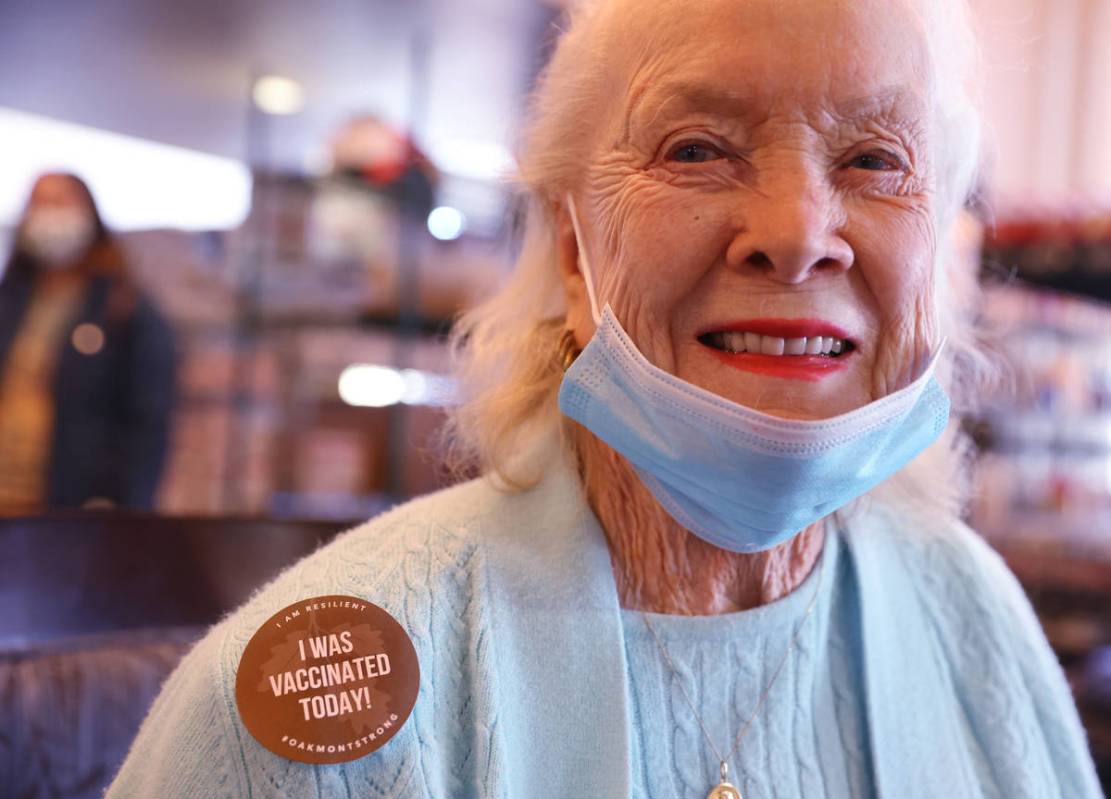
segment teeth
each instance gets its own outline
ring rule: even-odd
[[[765,355],[772,355],[779,356],[784,354],[785,350],[785,339],[779,337],[763,336],[762,338],[761,353]]]
[[[727,348],[734,352],[746,352],[745,338],[744,333],[734,332],[725,334],[725,342]]]
[[[746,332],[723,332],[711,333],[706,342],[719,349],[734,353],[756,353],[775,356],[824,355],[838,355],[845,351],[845,342],[837,338],[819,336],[787,339]]]
[[[801,355],[805,354],[807,342],[807,338],[795,338],[791,339],[787,339],[785,343],[785,347],[784,351],[786,355]]]

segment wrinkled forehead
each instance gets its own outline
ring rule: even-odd
[[[854,121],[871,115],[925,116],[931,103],[930,54],[924,26],[913,0],[610,0],[602,14],[614,97],[612,124],[624,127],[637,124],[669,105],[686,104],[696,109],[762,116],[783,112]]]

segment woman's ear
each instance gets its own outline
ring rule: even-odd
[[[580,267],[578,241],[566,202],[559,201],[554,211],[554,227],[556,258],[567,307],[567,327],[574,332],[577,345],[582,349],[593,335],[595,329],[589,296],[585,282],[585,277]]]

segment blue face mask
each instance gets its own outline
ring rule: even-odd
[[[885,481],[935,441],[944,430],[949,416],[949,399],[934,376],[940,348],[923,374],[905,388],[848,413],[825,420],[792,420],[768,415],[720,397],[657,368],[640,353],[607,305],[599,316],[573,205],[569,200],[586,284],[597,326],[595,335],[565,374],[559,394],[560,409],[627,459],[661,506],[682,526],[714,546],[735,552],[756,552],[774,547]]]

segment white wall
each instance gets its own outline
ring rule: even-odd
[[[1111,192],[1111,0],[971,0],[977,18],[985,72],[984,110],[988,127],[989,184],[1000,207],[1045,205],[1057,207],[1069,203],[1092,201],[1107,205]]]

